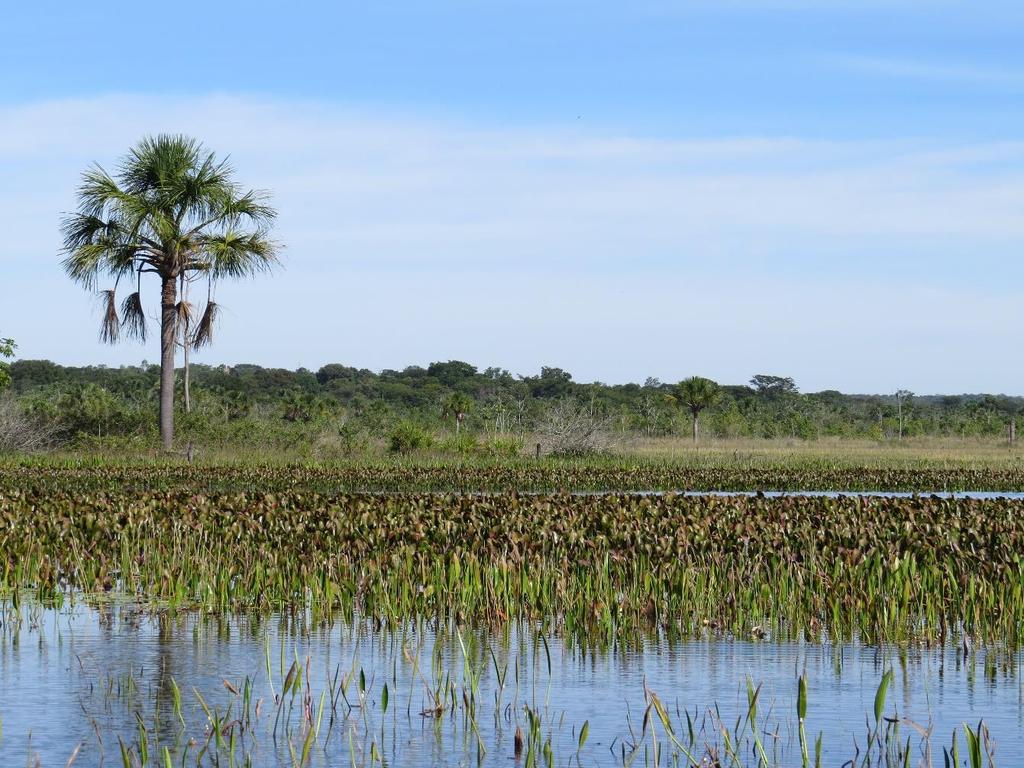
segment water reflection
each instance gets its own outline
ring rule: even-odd
[[[619,765],[636,745],[635,765],[654,764],[648,737],[641,738],[644,710],[656,693],[679,734],[687,733],[687,715],[698,732],[698,746],[705,749],[722,726],[731,729],[748,713],[747,678],[760,685],[758,718],[769,755],[781,765],[797,764],[796,680],[806,674],[809,692],[808,734],[823,733],[825,765],[840,765],[863,746],[878,683],[887,670],[895,672],[885,712],[933,726],[935,748],[948,744],[953,728],[985,718],[1003,762],[1024,757],[1024,701],[1019,672],[1021,653],[979,649],[965,658],[957,648],[881,648],[862,645],[754,642],[711,637],[683,642],[649,637],[636,648],[585,649],[519,626],[467,629],[419,623],[380,629],[365,623],[319,625],[304,614],[265,618],[159,614],[126,603],[110,602],[49,609],[32,606],[0,614],[0,765],[63,765],[81,743],[75,766],[122,765],[119,738],[137,754],[145,740],[151,761],[166,745],[177,766],[186,752],[192,766],[207,744],[201,765],[213,765],[217,739],[211,726],[256,766],[295,765],[314,730],[308,754],[309,765],[368,765],[378,756],[388,765],[510,765],[517,727],[529,741],[530,711],[538,714],[542,742],[548,740],[560,766],[577,752],[580,727],[587,721],[590,734],[581,754],[585,765]],[[661,748],[671,749],[667,736],[659,733]],[[282,691],[290,681],[294,696]]]

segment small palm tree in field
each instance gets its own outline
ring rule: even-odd
[[[692,428],[693,442],[697,443],[699,436],[699,425],[700,413],[717,402],[720,397],[720,389],[718,384],[711,380],[700,376],[693,376],[678,383],[673,394],[669,395],[670,399],[679,406],[687,408],[690,412],[692,417]]]
[[[89,290],[97,290],[101,276],[113,278],[115,287],[99,291],[104,304],[100,339],[113,344],[123,334],[145,341],[146,321],[142,301],[142,275],[154,274],[160,285],[160,432],[164,449],[172,449],[176,347],[195,348],[211,342],[217,309],[212,289],[217,280],[247,278],[276,264],[276,246],[267,236],[276,214],[264,193],[243,190],[232,181],[233,168],[193,139],[173,134],[144,139],[131,149],[113,176],[97,165],[84,173],[78,190],[79,210],[63,219],[64,267],[69,276]],[[193,279],[207,279],[207,305],[196,323],[186,288]],[[116,290],[121,279],[134,283],[135,291],[125,298],[118,313]]]
[[[454,392],[446,401],[444,407],[444,413],[454,417],[456,428],[456,435],[460,434],[461,426],[466,416],[472,408],[474,402],[467,395],[461,392]]]

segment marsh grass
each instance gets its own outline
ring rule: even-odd
[[[666,463],[681,467],[813,468],[817,467],[895,469],[936,468],[1020,468],[1024,463],[1024,445],[1010,446],[1005,438],[982,437],[926,436],[879,440],[860,438],[702,438],[698,444],[681,437],[644,437],[617,435],[614,446],[587,456],[563,457],[544,455],[542,461],[549,464],[628,465],[639,463]],[[353,465],[396,466],[481,465],[534,463],[534,447],[545,439],[529,433],[512,437],[463,434],[463,441],[441,434],[431,434],[431,446],[404,454],[391,454],[388,442],[359,441],[348,447],[341,445],[333,433],[312,440],[308,434],[298,433],[283,442],[266,438],[260,431],[242,431],[229,441],[214,442],[193,439],[199,463],[216,466],[253,464],[276,466],[298,465],[343,466]],[[34,461],[43,464],[126,464],[160,466],[183,460],[184,452],[168,455],[146,438],[87,440],[84,435],[79,446],[36,456],[0,455],[0,466]],[[468,445],[475,445],[481,450],[466,450]]]
[[[1024,449],[1020,445],[1010,446],[1006,440],[976,437],[924,436],[905,439],[901,441],[846,438],[822,438],[813,440],[791,439],[729,439],[707,438],[694,447],[692,441],[676,437],[652,438],[638,438],[630,442],[624,455],[641,459],[669,461],[685,465],[776,467],[788,468],[817,466],[883,468],[986,468],[1019,467],[1024,461]]]

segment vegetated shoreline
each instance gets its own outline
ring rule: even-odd
[[[248,364],[229,366],[190,363],[191,414],[180,414],[179,437],[210,443],[233,441],[244,447],[244,431],[259,430],[263,438],[280,442],[299,432],[307,437],[344,424],[349,444],[384,438],[398,422],[411,421],[431,431],[455,428],[455,412],[461,414],[462,434],[497,433],[520,436],[543,424],[552,405],[569,400],[580,404],[602,431],[633,437],[690,435],[692,415],[677,384],[657,380],[613,385],[575,381],[570,372],[557,367],[543,367],[538,375],[517,376],[497,366],[481,370],[469,363],[452,360],[377,372],[335,363],[322,366],[319,370],[269,368]],[[736,438],[856,438],[892,441],[927,436],[1007,438],[1009,425],[1024,411],[1024,397],[989,394],[913,395],[906,391],[884,394],[844,394],[837,391],[801,392],[789,377],[757,375],[744,385],[716,385],[699,403],[700,435]],[[76,367],[23,358],[11,364],[12,389],[34,411],[56,417],[69,436],[120,437],[155,436],[156,404],[151,395],[160,378],[159,365]],[[466,398],[468,407],[452,409],[451,397]]]
[[[1005,499],[656,496],[617,494],[595,496],[320,493],[304,489],[205,493],[185,486],[142,490],[111,476],[85,476],[85,483],[57,474],[19,488],[0,483],[0,590],[9,595],[28,587],[42,600],[59,599],[69,591],[114,590],[174,609],[277,611],[303,609],[397,621],[423,616],[493,624],[519,618],[555,627],[569,636],[597,642],[629,641],[653,630],[684,637],[717,630],[741,637],[847,639],[856,635],[866,642],[942,643],[964,637],[1016,647],[1024,637],[1024,525],[1020,502]]]

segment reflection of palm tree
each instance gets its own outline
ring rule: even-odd
[[[155,273],[161,282],[161,335],[160,428],[164,449],[172,448],[175,360],[182,315],[187,313],[187,302],[179,299],[179,282],[183,287],[192,276],[205,275],[211,286],[217,279],[248,277],[275,264],[275,246],[266,236],[276,213],[256,191],[242,192],[232,180],[232,169],[193,139],[166,135],[145,139],[132,148],[114,177],[97,166],[84,174],[79,193],[79,211],[64,218],[64,269],[72,279],[92,290],[103,273],[115,278],[115,288],[101,292],[105,302],[100,338],[112,343],[118,340],[121,330],[144,341],[147,326],[141,299],[141,275]],[[218,309],[211,296],[195,330],[184,342],[196,348],[210,341]],[[134,279],[137,289],[123,301],[119,318],[115,296],[116,284],[121,278]]]
[[[701,411],[715,404],[720,396],[720,389],[718,384],[711,380],[700,376],[693,376],[678,383],[674,393],[668,397],[677,404],[690,410],[692,418],[692,434],[694,443],[697,443],[699,435],[699,419]]]
[[[158,613],[157,618],[158,623],[156,647],[158,657],[157,661],[156,700],[155,705],[157,712],[161,715],[165,712],[173,710],[174,695],[173,688],[174,680],[172,667],[173,661],[173,646],[176,641],[174,619],[167,613]]]

